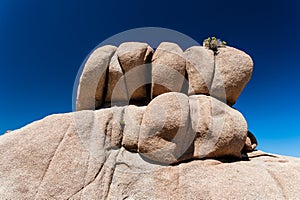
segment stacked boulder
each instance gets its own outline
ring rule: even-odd
[[[96,110],[104,117],[99,120],[104,126],[110,123],[104,118],[109,115],[114,125],[114,131],[108,133],[107,128],[103,128],[103,134],[110,138],[113,147],[119,148],[124,147],[127,151],[139,153],[142,157],[151,161],[168,164],[172,164],[191,159],[222,157],[226,156],[241,157],[241,150],[252,151],[256,146],[256,139],[248,130],[246,121],[241,113],[231,107],[235,102],[250,79],[253,68],[253,62],[250,56],[240,50],[227,46],[223,46],[214,51],[208,48],[200,46],[193,46],[184,51],[176,43],[163,42],[154,50],[147,43],[133,42],[127,42],[121,44],[118,48],[110,45],[99,47],[92,52],[84,65],[78,87],[76,103],[76,110]]]

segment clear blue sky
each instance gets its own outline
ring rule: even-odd
[[[300,104],[300,80],[300,26],[299,1],[295,0],[280,1],[276,0],[228,1],[162,1],[102,1],[90,0],[80,1],[76,0],[70,1],[54,0],[50,1],[30,0],[0,0],[0,7],[0,95],[0,134],[9,129],[17,129],[31,122],[51,114],[68,112],[72,111],[72,92],[74,80],[81,64],[90,51],[98,44],[110,36],[129,29],[148,26],[163,27],[176,30],[189,36],[201,43],[205,37],[214,35],[227,41],[229,45],[237,47],[245,51],[252,56],[255,66],[252,78],[240,97],[235,107],[243,113],[248,122],[249,128],[256,136],[259,142],[259,149],[269,152],[300,157]]]

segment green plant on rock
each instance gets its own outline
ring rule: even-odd
[[[125,124],[124,120],[120,120],[120,122],[119,122],[122,130],[124,130]]]
[[[225,47],[227,43],[226,42],[216,38],[217,37],[209,37],[203,41],[203,46],[214,51],[216,54],[218,50],[218,48],[223,47]]]

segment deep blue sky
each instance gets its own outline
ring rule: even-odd
[[[98,44],[110,36],[129,29],[149,26],[169,28],[184,33],[201,43],[205,37],[214,35],[227,41],[229,45],[237,47],[245,51],[252,56],[255,66],[252,78],[240,97],[235,107],[243,113],[248,122],[249,128],[256,136],[259,142],[259,149],[269,152],[300,157],[300,120],[299,113],[300,83],[299,79],[300,71],[300,16],[299,12],[300,6],[297,0],[278,1],[274,0],[260,1],[254,0],[245,2],[240,0],[230,1],[175,1],[96,1],[90,0],[80,1],[76,0],[70,1],[54,0],[50,1],[30,0],[0,0],[0,76],[0,134],[9,129],[17,129],[35,120],[40,119],[50,114],[68,112],[72,111],[72,94],[73,84],[78,70],[81,64],[90,51]]]

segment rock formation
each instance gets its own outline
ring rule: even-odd
[[[224,46],[218,49],[217,53],[210,49],[200,46],[193,46],[184,51],[176,44],[168,42],[161,43],[154,52],[148,44],[136,42],[122,43],[119,47],[106,46],[98,48],[90,55],[85,65],[78,88],[77,104],[77,110],[93,110],[116,106],[121,109],[126,110],[125,106],[132,104],[139,105],[135,110],[144,110],[139,119],[135,119],[136,128],[134,133],[127,131],[123,132],[123,137],[127,139],[121,143],[126,147],[134,145],[134,149],[126,149],[129,151],[138,152],[148,159],[162,163],[173,164],[186,160],[197,158],[229,156],[241,157],[241,151],[246,143],[244,150],[249,151],[253,150],[255,146],[247,136],[247,124],[242,114],[225,104],[233,105],[251,77],[253,66],[252,59],[246,53],[231,47]],[[93,77],[97,70],[99,83],[95,83],[94,76],[90,82],[88,78],[90,68],[94,68]],[[133,134],[138,140],[129,140],[130,144],[125,144]],[[125,128],[129,129],[126,123],[128,119],[122,119]],[[96,57],[102,61],[94,62]],[[91,96],[93,90],[96,95]]]
[[[7,133],[0,137],[0,183],[0,197],[4,199],[259,199],[294,199],[300,196],[300,178],[299,173],[300,159],[292,158],[264,153],[260,151],[253,151],[257,145],[256,137],[248,130],[247,123],[242,114],[232,107],[251,76],[253,65],[252,59],[245,53],[232,47],[224,46],[216,52],[204,47],[198,46],[191,47],[184,51],[176,44],[167,42],[161,43],[155,51],[148,44],[135,42],[122,43],[119,47],[109,46],[99,47],[89,55],[81,75],[77,93],[76,112],[53,115],[32,123],[20,129]]]

